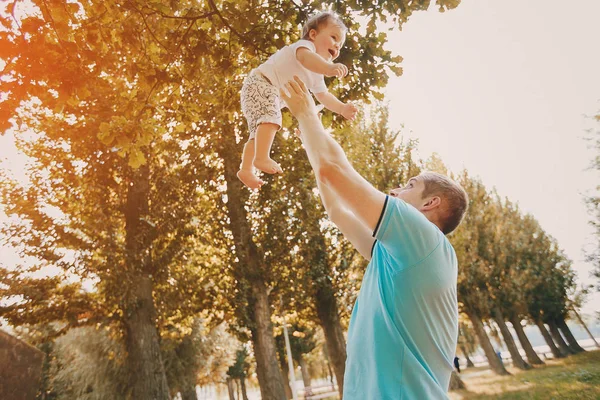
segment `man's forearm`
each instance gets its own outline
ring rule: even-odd
[[[326,183],[327,177],[325,173],[332,169],[343,169],[347,167],[351,167],[341,147],[324,129],[319,118],[316,114],[308,114],[303,116],[298,116],[299,127],[306,152],[313,169],[317,175],[317,179],[320,179]]]
[[[317,187],[324,207],[330,219],[333,219],[335,212],[335,208],[341,206],[336,200],[335,196],[332,190],[317,177],[316,178]]]

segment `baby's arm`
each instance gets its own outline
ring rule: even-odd
[[[319,74],[327,76],[336,76],[341,78],[347,75],[348,71],[347,67],[345,65],[338,63],[334,64],[326,61],[320,56],[306,47],[299,47],[296,51],[296,58],[306,69]]]
[[[315,96],[319,102],[323,104],[326,108],[336,113],[341,115],[345,118],[350,120],[354,119],[358,110],[352,103],[344,103],[342,102],[329,92],[325,91],[320,93],[315,93]]]

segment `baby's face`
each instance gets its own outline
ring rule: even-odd
[[[311,40],[315,45],[316,51],[323,59],[330,62],[336,59],[339,55],[340,50],[345,40],[345,32],[340,26],[328,19],[327,25],[320,28],[319,31],[313,29],[309,33]]]

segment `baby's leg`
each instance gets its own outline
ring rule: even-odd
[[[270,151],[276,133],[279,128],[278,125],[270,123],[263,123],[258,126],[256,134],[255,143],[256,148],[255,151],[253,165],[258,169],[266,173],[273,174],[282,173],[282,170],[279,164],[274,161],[270,158]]]
[[[242,155],[242,160],[241,164],[240,169],[237,173],[237,177],[250,189],[259,189],[264,183],[261,179],[256,176],[253,171],[253,167],[252,163],[254,158],[255,150],[255,146],[254,139],[250,139],[245,143]]]

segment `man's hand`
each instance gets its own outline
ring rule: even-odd
[[[290,111],[297,119],[301,116],[306,115],[317,115],[318,110],[311,95],[303,81],[298,77],[294,75],[294,81],[290,81],[284,85],[286,89],[290,94],[290,96],[282,89],[280,89],[280,96],[286,103]]]
[[[346,103],[343,108],[341,114],[343,117],[351,121],[353,121],[357,115],[358,109],[354,104],[350,103]]]
[[[344,77],[348,74],[348,69],[344,64],[338,63],[335,63],[331,64],[328,70],[325,74],[326,76],[331,77],[343,78]]]

